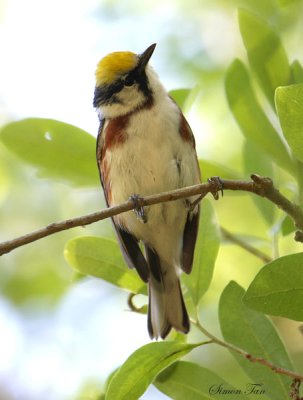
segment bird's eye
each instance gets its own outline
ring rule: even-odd
[[[124,85],[129,87],[133,85],[135,83],[135,79],[134,78],[130,76],[126,76],[124,80]]]

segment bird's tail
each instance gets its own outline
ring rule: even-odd
[[[180,281],[174,266],[172,265],[167,265],[166,263],[159,259],[158,255],[151,249],[147,249],[147,258],[150,269],[149,286],[148,328],[150,337],[158,339],[160,337],[164,339],[168,334],[172,327],[181,332],[188,333],[190,326],[189,320],[182,294],[180,286]]]

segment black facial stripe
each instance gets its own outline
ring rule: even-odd
[[[106,85],[100,86],[95,88],[94,95],[93,103],[94,107],[97,107],[102,104],[108,104],[117,103],[118,101],[117,97],[114,95],[119,92],[123,89],[123,84],[122,80],[119,79],[118,81],[110,85]]]
[[[133,76],[135,81],[138,83],[139,89],[141,91],[142,91],[145,97],[150,97],[152,94],[152,92],[148,85],[148,82],[147,77],[145,71],[146,70],[138,72],[140,71],[139,70],[137,66],[135,69],[128,74],[128,76]]]
[[[146,98],[150,98],[152,96],[152,92],[148,85],[147,78],[145,71],[139,71],[137,67],[130,71],[124,78],[122,77],[117,81],[110,85],[103,85],[95,88],[93,103],[95,108],[103,104],[108,104],[118,103],[119,101],[116,95],[118,93],[123,89],[124,85],[124,81],[126,80],[125,86],[130,86],[129,83],[138,84],[138,89],[143,93]]]

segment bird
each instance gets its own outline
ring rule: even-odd
[[[182,271],[189,274],[192,268],[199,223],[200,204],[194,197],[143,207],[138,206],[142,197],[201,183],[201,178],[193,133],[181,110],[163,86],[157,74],[149,62],[156,46],[156,42],[139,54],[129,51],[118,51],[107,54],[97,64],[95,75],[96,82],[94,92],[93,105],[98,114],[100,124],[97,139],[96,154],[99,173],[107,205],[113,206],[132,199],[136,209],[114,216],[112,220],[123,257],[128,267],[136,269],[139,276],[148,285],[148,309],[147,326],[150,339],[165,339],[172,328],[186,335],[190,329],[190,322],[181,289],[180,276]]]

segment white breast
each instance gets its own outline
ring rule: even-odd
[[[159,193],[198,183],[199,179],[194,150],[191,144],[182,139],[179,132],[180,112],[178,108],[169,97],[165,96],[150,109],[140,111],[132,116],[127,126],[127,139],[112,150],[107,151],[105,157],[109,166],[109,177],[111,184],[112,205],[121,203],[129,199],[131,195],[136,194],[143,196]],[[143,240],[156,249],[161,256],[169,262],[175,257],[177,264],[180,255],[183,232],[188,210],[184,200],[173,202],[165,203],[145,208],[148,220],[145,225],[137,219],[134,212],[125,213],[118,216],[117,221],[122,224],[139,239]]]

